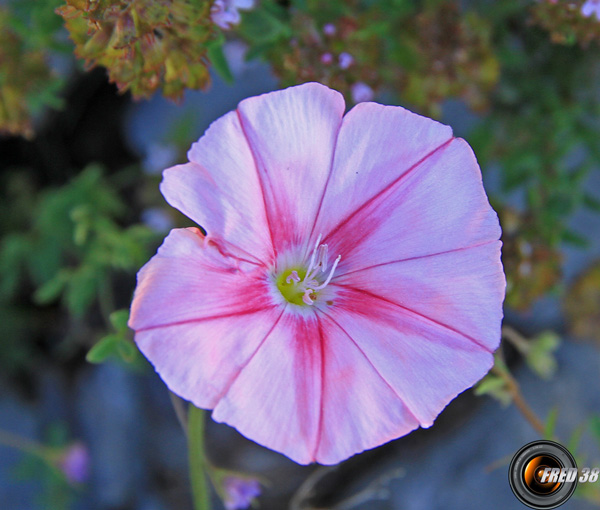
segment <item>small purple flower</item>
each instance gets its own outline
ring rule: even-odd
[[[226,510],[236,510],[245,509],[249,507],[254,499],[261,494],[261,490],[259,482],[255,479],[251,478],[243,478],[235,476],[227,476],[223,482],[223,488],[225,492],[225,500],[224,502]]]
[[[351,87],[351,92],[352,98],[355,103],[370,101],[374,98],[374,90],[366,84],[362,82],[355,82]]]
[[[87,480],[89,476],[90,458],[88,449],[82,442],[74,442],[67,448],[59,461],[59,467],[63,472],[69,482],[74,483],[83,483]]]
[[[336,26],[331,23],[326,23],[323,28],[323,32],[326,36],[330,36],[330,37],[335,35],[337,31]]]
[[[333,61],[333,55],[329,52],[325,52],[327,53],[322,54],[320,58],[321,63],[325,65],[330,65]]]
[[[339,66],[342,70],[345,70],[349,68],[354,62],[354,57],[348,53],[346,52],[342,52],[339,56],[338,58]]]
[[[581,14],[586,17],[591,17],[593,14],[599,22],[600,20],[600,0],[588,0],[581,6]]]
[[[248,10],[254,8],[254,0],[215,0],[211,8],[211,18],[214,23],[224,30],[230,30],[234,25],[238,25],[241,21],[241,17],[238,9]]]

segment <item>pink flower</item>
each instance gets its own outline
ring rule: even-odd
[[[230,30],[234,25],[238,25],[242,19],[237,9],[252,9],[254,6],[254,0],[215,0],[211,8],[211,19],[216,25],[225,30]]]
[[[594,14],[600,22],[600,0],[588,0],[581,6],[581,14],[586,17],[590,17]]]
[[[366,84],[362,82],[356,82],[351,87],[351,93],[354,103],[358,103],[363,102],[370,101],[374,98],[374,93],[373,89]]]
[[[362,102],[345,115],[342,95],[320,84],[310,83],[244,100],[236,110],[215,121],[188,153],[190,162],[167,169],[160,189],[168,202],[207,230],[206,236],[197,228],[173,229],[155,255],[139,272],[130,321],[138,345],[172,391],[202,408],[213,409],[213,419],[235,426],[242,434],[301,463],[334,464],[354,454],[406,434],[419,426],[428,427],[451,399],[480,379],[490,368],[499,342],[505,282],[500,259],[499,222],[486,197],[475,157],[465,140],[454,138],[449,127],[397,107]]]
[[[226,510],[236,510],[248,508],[252,504],[253,500],[261,494],[261,490],[259,482],[255,479],[251,478],[243,478],[236,476],[228,476],[223,481],[223,487],[225,495],[225,500],[224,502]]]

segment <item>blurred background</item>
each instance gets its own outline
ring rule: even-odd
[[[486,189],[503,226],[503,259],[508,281],[503,342],[493,371],[473,389],[455,399],[431,427],[354,457],[336,467],[301,466],[240,436],[234,429],[207,420],[207,454],[215,466],[244,473],[261,486],[257,502],[262,509],[494,509],[523,508],[510,491],[506,476],[510,459],[522,445],[544,436],[567,445],[581,466],[600,466],[600,1],[308,0],[0,0],[0,510],[181,510],[194,508],[189,485],[186,435],[176,416],[184,410],[136,349],[126,323],[137,271],[154,253],[169,229],[191,223],[167,205],[158,190],[162,169],[185,161],[187,149],[217,117],[235,108],[242,98],[307,81],[317,81],[342,91],[349,105],[370,100],[403,106],[447,123],[473,146],[482,168]],[[564,509],[600,508],[600,482],[581,485]],[[217,492],[229,489],[212,490],[213,508],[224,508]]]

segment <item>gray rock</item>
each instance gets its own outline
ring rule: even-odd
[[[133,508],[137,498],[143,474],[142,441],[146,423],[142,415],[138,385],[138,376],[115,364],[108,363],[85,368],[78,381],[78,393],[75,405],[80,419],[83,438],[90,448],[92,466],[89,490],[94,509]]]

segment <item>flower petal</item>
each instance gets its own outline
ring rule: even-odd
[[[168,325],[212,318],[247,314],[274,306],[269,298],[264,268],[248,263],[224,251],[218,243],[204,236],[197,228],[171,230],[157,254],[138,272],[138,282],[132,304],[129,326],[136,331]]]
[[[306,464],[313,461],[319,426],[321,402],[321,373],[322,369],[321,352],[322,341],[319,337],[316,319],[304,319],[285,312],[260,348],[241,371],[229,390],[221,399],[214,409],[212,417],[217,421],[229,424],[254,441],[284,454],[299,463]]]
[[[151,361],[158,373],[171,391],[192,402],[198,407],[209,409],[213,408],[257,350],[265,339],[281,314],[282,308],[271,308],[250,314],[227,317],[214,318],[147,329],[136,332],[135,340],[142,353]]]
[[[266,201],[267,213],[275,251],[279,253],[298,246],[309,246],[307,236],[311,232],[331,168],[334,149],[345,106],[343,97],[337,92],[317,83],[309,83],[245,100],[240,103],[238,110],[242,125],[253,152]]]
[[[331,319],[321,319],[325,333],[323,344],[323,387],[321,427],[315,457],[316,462],[323,464],[335,464],[361,451],[375,447],[404,435],[418,427],[419,423],[395,391],[381,375],[353,340]]]
[[[207,232],[235,245],[257,259],[267,263],[271,261],[273,252],[265,212],[264,200],[253,157],[243,132],[236,112],[230,112],[213,123],[201,139],[192,146],[188,154],[191,163],[176,166],[165,170],[160,188],[167,202],[207,230]]]
[[[491,351],[495,350],[498,345],[503,314],[502,307],[505,288],[505,280],[500,257],[501,241],[492,241],[476,247],[378,265],[344,274],[335,280],[335,285],[360,289],[385,298],[429,319],[456,329],[465,335],[475,339]]]
[[[493,362],[493,356],[486,347],[461,333],[366,292],[339,288],[336,298],[336,306],[331,308],[329,315],[359,347],[381,375],[397,393],[423,427],[429,427],[440,412],[456,395],[471,386],[487,373]]]
[[[329,232],[342,220],[401,177],[431,153],[452,139],[452,131],[450,127],[413,113],[401,107],[385,106],[374,103],[361,103],[353,108],[345,115],[338,137],[332,174],[329,180],[321,209],[316,223],[315,232],[325,235]]]
[[[490,206],[483,188],[479,167],[469,145],[463,139],[453,139],[436,150],[348,216],[324,238],[331,252],[342,256],[338,274],[396,260],[409,259],[466,248],[498,240],[501,232],[497,215]]]

